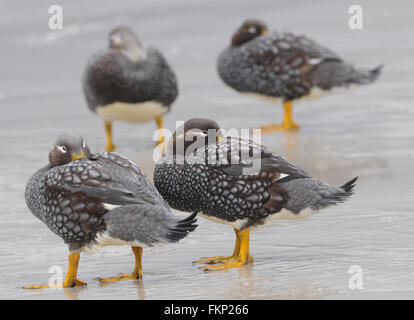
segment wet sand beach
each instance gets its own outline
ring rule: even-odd
[[[64,28],[60,31],[48,30],[48,1],[2,1],[0,5],[0,142],[0,299],[323,299],[414,298],[414,139],[413,4],[409,1],[359,1],[364,10],[364,29],[356,31],[348,29],[348,1],[202,1],[182,0],[168,1],[152,0],[104,2],[100,1],[54,1],[64,9]],[[199,218],[199,229],[177,244],[143,250],[143,282],[125,281],[103,286],[95,278],[126,272],[133,268],[133,257],[129,247],[107,247],[93,255],[81,254],[78,278],[88,283],[86,288],[58,290],[22,290],[23,285],[47,284],[50,266],[61,266],[65,273],[67,266],[67,245],[31,214],[24,201],[25,184],[32,173],[47,163],[47,154],[61,130],[70,129],[80,132],[94,152],[105,151],[103,122],[86,107],[81,85],[81,77],[88,58],[95,52],[105,46],[109,30],[120,24],[130,24],[141,36],[145,44],[160,48],[177,74],[180,93],[165,121],[166,128],[174,130],[176,121],[196,117],[214,118],[224,128],[248,128],[283,119],[282,105],[258,100],[229,89],[220,79],[216,70],[216,59],[221,50],[229,44],[231,35],[244,19],[254,17],[265,20],[271,29],[304,34],[327,46],[356,65],[369,68],[385,63],[382,76],[374,84],[294,105],[294,115],[301,128],[298,133],[273,133],[262,137],[262,143],[321,180],[334,185],[341,185],[355,176],[359,177],[355,194],[344,204],[326,209],[308,219],[297,221],[277,221],[251,235],[252,265],[217,273],[203,273],[192,261],[204,256],[230,254],[233,248],[234,234],[232,228]],[[139,125],[114,123],[114,142],[120,147],[117,151],[137,163],[151,178],[154,165],[152,143],[155,122]],[[350,266],[362,267],[364,288],[353,290],[349,288]]]

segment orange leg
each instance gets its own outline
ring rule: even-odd
[[[210,261],[216,265],[210,266],[199,267],[204,271],[214,271],[232,268],[239,267],[246,264],[253,262],[253,258],[251,256],[249,252],[249,229],[239,230],[235,229],[236,235],[236,245],[232,256],[228,257],[223,257],[226,259],[219,259],[222,257],[216,257],[206,258],[199,260],[202,262],[211,263]],[[215,260],[214,258],[220,258]]]
[[[196,261],[193,262],[195,263],[200,263],[215,264],[224,262],[224,261],[233,259],[237,257],[239,253],[240,249],[240,245],[239,230],[235,229],[234,229],[236,236],[235,247],[234,245],[233,255],[229,256],[217,256],[207,257],[203,257]]]
[[[107,121],[105,121],[106,140],[106,150],[107,152],[111,152],[115,150],[116,148],[116,147],[112,142],[112,123]]]
[[[163,129],[163,117],[161,116],[157,117],[156,120],[157,127],[160,131],[159,132],[159,139],[156,143],[155,146],[157,146],[163,144],[165,140],[164,136],[161,130]]]
[[[283,103],[284,109],[284,119],[282,124],[280,125],[273,124],[265,125],[260,128],[262,130],[261,133],[264,134],[270,133],[274,131],[280,131],[295,130],[299,129],[299,126],[293,121],[292,112],[293,107],[292,105],[292,101],[286,101]]]
[[[138,246],[132,246],[131,248],[134,254],[135,258],[135,265],[134,270],[130,273],[122,273],[118,276],[106,278],[99,279],[99,281],[103,283],[114,282],[122,280],[131,280],[142,279],[142,254],[143,248]]]
[[[52,288],[68,288],[81,286],[85,286],[87,284],[86,283],[78,279],[77,278],[77,273],[80,256],[80,254],[78,253],[70,253],[68,257],[69,263],[68,271],[67,272],[64,283],[60,283],[54,286],[48,285],[36,285],[23,287],[26,289],[31,289]]]

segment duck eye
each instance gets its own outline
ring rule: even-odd
[[[250,33],[256,33],[257,31],[256,27],[252,27],[254,26],[250,27],[249,26],[248,31]]]
[[[57,146],[57,148],[60,152],[65,153],[67,152],[67,148],[64,146]]]

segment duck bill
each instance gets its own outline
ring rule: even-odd
[[[74,153],[72,153],[72,161],[76,161],[74,160],[85,158],[84,152],[82,151],[80,155],[78,155]]]
[[[222,130],[220,129],[217,130],[216,142],[219,142],[224,141],[225,138]]]

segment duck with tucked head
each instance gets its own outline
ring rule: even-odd
[[[121,245],[131,246],[135,257],[135,267],[132,273],[109,278],[101,279],[102,283],[128,279],[142,279],[142,248],[161,244],[177,242],[196,228],[194,215],[182,220],[173,216],[170,209],[143,171],[132,162],[117,153],[106,153],[92,154],[87,144],[80,135],[72,132],[63,132],[57,139],[49,154],[49,163],[32,175],[26,186],[25,197],[27,205],[34,215],[47,225],[49,229],[62,238],[69,248],[69,266],[64,283],[57,285],[61,287],[83,286],[87,284],[76,277],[81,252],[93,252],[104,246]],[[25,287],[29,289],[48,288],[50,285],[37,285]]]
[[[159,192],[172,208],[182,211],[196,213],[215,222],[226,224],[234,228],[236,239],[233,255],[227,257],[219,256],[202,258],[196,262],[215,264],[203,268],[206,272],[241,266],[253,261],[249,248],[250,229],[262,226],[273,219],[297,219],[307,217],[324,208],[341,203],[352,195],[356,178],[338,187],[331,186],[315,178],[265,147],[250,140],[237,137],[225,137],[216,121],[206,119],[190,119],[175,132],[169,142],[164,156],[159,159],[154,172],[154,183]]]
[[[151,47],[146,49],[141,40],[130,27],[122,26],[112,30],[109,35],[109,47],[93,56],[88,62],[83,78],[83,89],[89,108],[100,116],[104,121],[106,133],[106,151],[110,152],[115,149],[112,138],[112,121],[122,121],[132,123],[137,123],[155,120],[159,129],[163,129],[163,117],[170,109],[178,94],[177,80],[173,71],[159,50]],[[162,143],[164,139],[161,133],[158,143]]]
[[[269,33],[266,25],[258,20],[252,19],[244,22],[232,37],[230,46],[221,53],[218,59],[218,72],[221,78],[227,85],[240,92],[256,96],[266,100],[282,100],[285,113],[282,125],[269,124],[261,127],[263,133],[268,133],[277,130],[289,130],[300,128],[293,120],[292,113],[292,101],[304,98],[312,98],[331,93],[355,85],[360,85],[372,83],[377,79],[381,71],[382,66],[370,70],[358,68],[345,61],[335,53],[329,49],[304,36],[299,36],[289,33],[273,32]]]

